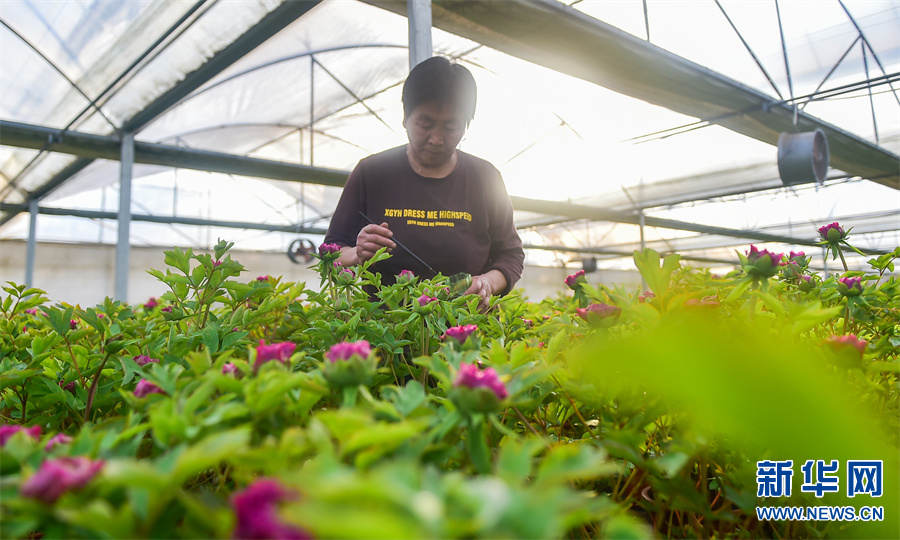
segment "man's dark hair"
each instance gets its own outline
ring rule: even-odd
[[[411,71],[403,87],[402,96],[404,111],[404,117],[408,118],[416,107],[422,104],[435,102],[442,106],[450,105],[462,116],[467,124],[474,118],[477,94],[475,81],[470,71],[462,65],[452,63],[444,57],[432,57],[415,66]]]

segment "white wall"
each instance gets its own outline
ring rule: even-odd
[[[60,302],[87,307],[100,303],[108,296],[113,296],[115,283],[115,246],[103,244],[80,244],[38,243],[36,250],[34,285],[45,291],[51,302]],[[302,265],[293,264],[284,253],[241,251],[230,251],[231,258],[243,264],[246,270],[240,278],[249,281],[261,275],[282,276],[283,280],[306,283],[309,288],[318,290],[319,282],[318,274]],[[163,251],[169,248],[132,246],[130,252],[129,284],[127,301],[136,304],[145,302],[149,297],[158,297],[168,289],[146,271],[150,269],[166,270]],[[559,291],[567,290],[563,280],[576,269],[567,268],[527,266],[517,287],[523,289],[530,300],[539,301],[546,297],[555,297]],[[0,282],[24,283],[26,246],[24,241],[0,241]],[[640,286],[640,276],[635,272],[601,270],[588,276],[589,283],[623,284],[635,290]]]

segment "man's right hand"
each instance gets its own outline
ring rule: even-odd
[[[393,234],[388,227],[388,223],[384,222],[379,225],[369,224],[362,228],[357,237],[357,242],[355,247],[342,249],[342,255],[340,261],[343,266],[350,266],[362,263],[370,259],[377,251],[383,247],[388,248],[389,251],[397,246],[391,239]]]

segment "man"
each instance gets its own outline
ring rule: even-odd
[[[474,115],[476,100],[476,85],[471,73],[464,67],[440,57],[433,57],[417,65],[410,73],[403,87],[404,124],[410,144],[382,152],[361,160],[348,179],[324,240],[342,246],[339,262],[344,266],[353,266],[368,260],[382,247],[389,248],[393,256],[372,266],[390,283],[403,270],[410,270],[428,279],[435,276],[404,249],[397,249],[393,237],[438,271],[447,276],[462,272],[472,274],[472,284],[464,294],[479,294],[481,309],[486,308],[491,296],[508,292],[521,276],[524,258],[522,244],[513,222],[513,210],[500,174],[489,162],[456,149]]]

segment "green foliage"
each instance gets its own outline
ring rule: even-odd
[[[654,295],[580,282],[573,293],[535,303],[516,293],[493,299],[490,312],[478,312],[478,297],[452,297],[446,277],[406,279],[388,286],[370,267],[384,252],[349,273],[334,265],[337,254],[323,252],[315,265],[321,276],[320,291],[269,276],[241,281],[242,266],[227,254],[232,244],[220,241],[212,256],[175,248],[165,253],[166,271],[149,271],[169,288],[160,300],[132,306],[109,300],[95,307],[48,305],[43,291],[9,283],[0,299],[0,412],[3,426],[41,426],[40,436],[17,432],[0,448],[0,535],[4,538],[231,538],[239,524],[235,498],[265,479],[276,479],[286,492],[269,518],[324,538],[398,538],[897,537],[900,489],[898,373],[900,369],[900,286],[891,272],[900,250],[869,261],[874,272],[812,277],[805,265],[783,269],[780,275],[747,275],[746,265],[724,279],[681,264],[678,255],[661,256],[651,250],[635,253],[635,263]],[[847,498],[843,491],[818,499],[800,490],[800,464],[807,460],[881,459],[884,464],[884,496]],[[99,475],[50,504],[22,494],[44,464],[64,456],[103,461]],[[882,522],[759,521],[756,506],[884,506]],[[794,459],[794,489],[790,499],[757,498],[756,461]],[[360,377],[334,378],[326,354],[335,344],[365,340],[373,355],[352,360],[365,369]],[[466,397],[457,382],[462,364],[491,368],[508,395],[501,399],[484,387]],[[591,301],[619,307],[619,317],[594,327],[579,312]],[[858,297],[842,296],[836,278],[862,274],[864,289]],[[476,325],[478,329],[462,343],[444,336],[449,327]],[[58,433],[72,438],[47,448]],[[419,297],[437,298],[421,306]]]

